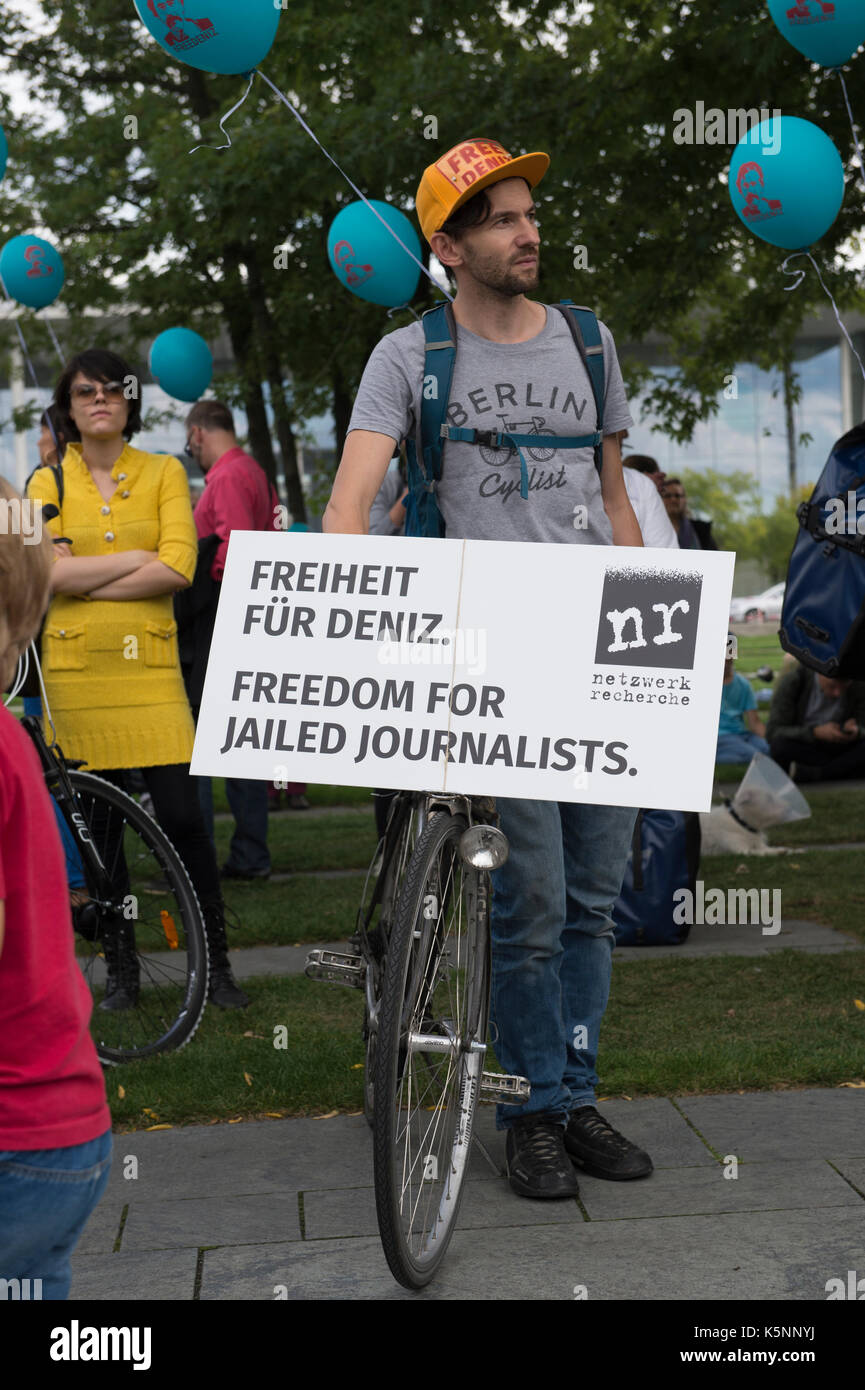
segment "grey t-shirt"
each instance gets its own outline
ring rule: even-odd
[[[529,499],[520,497],[520,464],[517,452],[452,441],[445,442],[439,499],[448,537],[595,544],[612,544],[612,530],[604,509],[592,449],[522,448],[529,475]],[[597,413],[589,379],[562,314],[548,306],[546,324],[538,335],[521,343],[494,343],[458,325],[457,352],[447,420],[452,426],[538,435],[581,436],[597,431]],[[349,427],[383,433],[399,442],[414,432],[424,384],[424,333],[418,322],[383,337],[370,356],[357,395]],[[604,435],[633,427],[611,332],[600,324],[605,366]]]

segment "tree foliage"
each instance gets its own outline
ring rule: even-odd
[[[547,149],[552,168],[538,191],[543,216],[543,298],[568,297],[594,306],[620,339],[642,340],[652,330],[669,336],[678,368],[672,377],[654,378],[646,401],[671,436],[682,441],[715,409],[724,375],[743,359],[767,368],[786,362],[800,321],[823,297],[812,273],[794,294],[785,294],[779,252],[750,236],[733,213],[723,178],[729,146],[674,143],[675,112],[685,107],[774,108],[818,121],[849,161],[846,205],[821,247],[824,266],[861,224],[862,197],[852,164],[848,123],[835,79],[810,66],[776,33],[762,0],[719,6],[712,0],[600,0],[592,7],[528,0],[516,13],[502,5],[443,7],[426,0],[291,2],[262,70],[293,99],[320,139],[363,191],[409,211],[421,172],[441,151],[472,133],[493,135],[514,151]],[[355,197],[343,177],[260,79],[229,123],[231,149],[190,148],[223,143],[218,121],[243,92],[243,78],[214,77],[174,62],[152,41],[128,0],[32,0],[32,17],[4,34],[5,60],[26,77],[40,113],[18,121],[0,112],[10,139],[9,171],[0,191],[0,216],[9,233],[44,227],[63,250],[69,276],[64,294],[78,342],[86,332],[85,310],[136,310],[116,331],[117,346],[176,323],[229,336],[236,363],[235,376],[219,385],[247,410],[252,451],[274,472],[266,405],[271,404],[292,513],[304,516],[295,449],[303,420],[330,408],[340,449],[364,361],[380,335],[402,321],[347,294],[328,269],[326,231],[337,212]],[[862,298],[854,273],[837,263],[830,278],[841,306]],[[422,276],[413,307],[420,311],[437,297]],[[630,390],[648,380],[645,367],[624,363]],[[573,270],[577,245],[587,247],[588,268]]]

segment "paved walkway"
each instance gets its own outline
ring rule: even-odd
[[[515,1197],[503,1176],[504,1145],[486,1105],[479,1112],[476,1145],[458,1228],[444,1266],[423,1293],[409,1293],[392,1280],[381,1250],[375,1221],[370,1133],[362,1116],[253,1122],[116,1136],[112,1178],[73,1258],[72,1299],[333,1300],[572,1300],[581,1284],[590,1300],[826,1300],[826,1282],[855,1270],[865,1276],[865,1089],[837,1089],[602,1103],[602,1114],[652,1154],[656,1169],[649,1179],[617,1184],[581,1176],[581,1198],[546,1203]]]

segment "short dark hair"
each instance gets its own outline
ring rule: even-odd
[[[678,477],[671,476],[665,478],[664,483],[665,487],[671,484],[674,484],[682,487],[684,492],[684,485]]]
[[[193,405],[186,418],[186,428],[200,427],[207,430],[220,430],[235,433],[233,416],[229,407],[218,400],[207,399],[199,401]]]
[[[622,462],[628,467],[633,468],[637,471],[648,474],[662,471],[659,466],[656,460],[650,456],[639,454],[627,455]]]
[[[457,240],[467,231],[486,222],[491,214],[492,208],[487,189],[482,189],[454,212],[451,216],[438,230]],[[523,180],[531,193],[531,187],[527,180]]]
[[[60,431],[67,442],[80,442],[80,434],[71,416],[71,385],[76,375],[80,373],[93,381],[104,383],[111,381],[120,381],[124,386],[124,391],[128,404],[127,420],[122,432],[124,438],[128,440],[142,427],[141,410],[141,380],[124,359],[107,349],[93,348],[79,353],[68,362],[56,384],[51,404],[56,410],[55,420],[59,421]],[[127,393],[131,384],[131,393]]]

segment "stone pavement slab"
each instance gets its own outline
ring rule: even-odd
[[[433,1283],[419,1293],[405,1290],[392,1279],[377,1239],[327,1240],[286,1247],[205,1252],[201,1289],[202,1299],[271,1297],[274,1284],[286,1284],[290,1300],[572,1301],[582,1286],[589,1300],[749,1300],[758,1305],[767,1300],[824,1300],[826,1281],[862,1264],[865,1218],[865,1204],[857,1218],[846,1208],[787,1213],[749,1213],[558,1225],[516,1226],[482,1232],[458,1229]],[[762,1311],[756,1305],[751,1321],[758,1325]]]
[[[199,1253],[193,1248],[152,1252],[116,1253],[108,1259],[75,1253],[71,1262],[72,1276],[69,1300],[116,1300],[138,1302],[142,1300],[177,1301],[191,1301],[194,1297]]]
[[[409,1293],[394,1284],[376,1234],[370,1131],[361,1115],[203,1126],[118,1136],[110,1185],[73,1259],[73,1298],[191,1298],[216,1299],[556,1299],[574,1299],[574,1285],[585,1284],[590,1299],[825,1299],[825,1282],[865,1265],[865,1090],[834,1089],[598,1103],[601,1114],[654,1156],[656,1172],[640,1182],[610,1184],[582,1174],[580,1200],[537,1203],[513,1195],[503,1174],[504,1135],[496,1131],[493,1107],[481,1107],[461,1220],[443,1268],[423,1294]],[[737,1178],[725,1178],[721,1159],[733,1153],[740,1159]],[[125,1154],[138,1158],[138,1178],[123,1178]]]
[[[865,1156],[865,1090],[838,1088],[830,1090],[815,1090],[692,1097],[679,1101],[682,1110],[704,1139],[720,1154],[734,1153],[745,1162],[783,1158],[797,1159],[843,1153]]]

